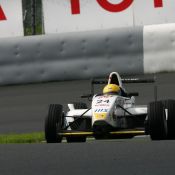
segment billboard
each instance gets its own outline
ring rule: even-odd
[[[171,23],[175,22],[175,4],[174,0],[43,0],[44,22],[45,29],[45,33],[60,33],[64,32],[87,31],[92,30],[107,29],[123,27],[139,26],[156,24]]]
[[[23,25],[22,8],[22,0],[0,0],[0,35],[1,39],[3,37],[22,36],[24,35],[23,29]]]

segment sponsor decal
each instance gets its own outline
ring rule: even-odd
[[[93,112],[98,113],[107,113],[108,109],[95,109],[95,111]]]
[[[0,21],[7,20],[7,19],[3,10],[0,4]]]
[[[95,102],[95,106],[108,107],[110,106],[110,97],[112,96],[101,96],[97,98]]]
[[[94,118],[100,120],[104,120],[106,117],[106,113],[94,113]]]
[[[113,95],[105,95],[97,97],[98,99],[107,98],[113,97]]]
[[[97,100],[96,104],[97,102],[97,104],[102,103],[109,103],[111,101],[107,100]]]
[[[109,107],[111,105],[107,104],[97,104],[94,106],[99,107]]]

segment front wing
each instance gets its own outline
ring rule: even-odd
[[[133,130],[129,129],[131,130],[124,130],[112,131],[108,133],[109,138],[111,136],[118,136],[122,137],[123,135],[123,137],[128,136],[132,136],[145,135],[145,130],[143,129],[131,129]],[[91,137],[95,136],[95,133],[92,131],[88,132],[90,131],[75,131],[71,130],[73,131],[68,131],[58,132],[58,135],[65,137],[73,136],[77,137],[75,136],[82,136]]]

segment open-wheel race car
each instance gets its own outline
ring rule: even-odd
[[[138,93],[127,93],[123,87],[123,83],[153,83],[155,79],[148,79],[144,78],[140,79],[137,78],[121,79],[120,75],[116,72],[112,72],[109,76],[108,81],[102,80],[92,80],[91,84],[92,84],[91,94],[83,96],[85,98],[91,98],[92,101],[89,109],[85,103],[79,102],[68,104],[69,110],[66,112],[63,111],[63,106],[59,104],[50,104],[47,116],[45,120],[45,136],[47,143],[59,143],[62,141],[63,137],[66,138],[67,142],[85,142],[87,137],[93,137],[96,139],[131,138],[138,135],[150,135],[152,140],[175,139],[175,100],[167,100],[157,101],[155,97],[155,101],[151,102],[147,105],[135,105],[135,96],[138,96]],[[108,84],[103,88],[103,93],[99,94],[93,94],[94,90],[94,84]]]

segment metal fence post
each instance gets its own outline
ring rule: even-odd
[[[32,35],[36,35],[36,0],[32,0],[31,3],[31,12],[32,20],[31,18],[32,23],[31,21],[32,25]]]

